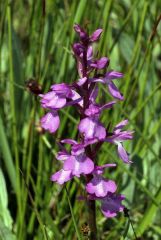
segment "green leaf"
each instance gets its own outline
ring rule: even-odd
[[[123,56],[127,63],[130,63],[132,56],[134,45],[134,41],[131,36],[128,35],[130,34],[122,33],[122,34],[120,38],[120,49]]]
[[[0,239],[3,240],[16,240],[16,236],[13,234],[9,228],[7,228],[1,220],[0,218]]]
[[[8,209],[8,197],[7,192],[6,185],[2,170],[1,169],[0,167],[0,187],[1,185],[0,190],[0,217],[6,227],[8,227],[11,231],[12,225],[12,223],[13,221],[11,217],[10,213]]]

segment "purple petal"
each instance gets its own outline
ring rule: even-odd
[[[98,29],[94,32],[93,33],[90,37],[90,42],[93,42],[99,40],[100,37],[103,30],[102,29]]]
[[[87,50],[87,61],[90,61],[92,58],[93,54],[93,50],[92,46],[89,46]]]
[[[80,144],[73,145],[71,151],[72,155],[77,156],[85,152],[84,145],[85,144],[78,143]]]
[[[51,176],[51,181],[58,182],[56,183],[63,184],[68,181],[73,177],[71,173],[71,171],[64,171],[62,168],[61,170],[57,172]]]
[[[65,139],[61,140],[62,143],[66,143],[72,145],[78,144],[76,143],[78,142],[72,139]]]
[[[67,102],[66,105],[66,106],[70,106],[78,104],[79,105],[82,103],[83,99],[82,97],[79,98],[72,101]]]
[[[63,151],[59,151],[56,157],[57,160],[64,161],[68,158],[69,158],[70,154],[69,156],[68,152]]]
[[[78,86],[82,86],[87,80],[87,77],[85,77],[80,79],[79,79],[77,83]]]
[[[110,180],[108,181],[104,178],[99,175],[95,176],[86,186],[86,191],[91,194],[95,194],[98,197],[105,197],[110,191],[110,193],[114,193],[116,191],[117,187],[114,181]]]
[[[116,129],[118,130],[114,131],[112,136],[107,137],[104,141],[113,143],[117,144],[118,142],[122,142],[126,140],[131,140],[133,137],[133,133],[135,132],[131,131],[122,131],[121,133],[120,129]]]
[[[100,108],[101,110],[102,112],[102,110],[112,108],[115,103],[116,105],[116,101],[112,101],[108,103],[107,103]]]
[[[94,87],[91,93],[89,98],[90,102],[94,104],[96,99],[98,95],[98,87],[96,87],[98,86]]]
[[[105,164],[101,166],[95,166],[93,173],[93,174],[97,174],[98,175],[103,174],[105,168],[112,167],[116,167],[116,164],[114,163],[110,163],[112,164]]]
[[[124,196],[122,195],[118,195],[110,194],[112,195],[108,196],[102,200],[101,209],[101,210],[105,217],[110,218],[111,218],[116,216],[118,212],[122,212],[124,210],[124,206],[122,204],[123,199],[124,201]]]
[[[119,157],[123,160],[124,163],[128,163],[128,164],[133,162],[129,160],[129,157],[127,153],[121,143],[118,143],[118,153]]]
[[[104,57],[100,58],[102,59],[96,60],[89,65],[94,68],[101,69],[105,68],[109,62],[108,58]]]
[[[121,94],[118,89],[113,82],[109,82],[108,85],[109,92],[110,92],[113,97],[117,99],[122,100],[124,99],[122,95]]]
[[[54,112],[49,112],[40,119],[42,120],[40,120],[42,128],[44,128],[44,129],[49,131],[51,133],[55,133],[58,128],[59,128],[60,120],[58,115],[57,112],[53,111]]]
[[[124,131],[120,132],[118,134],[114,135],[115,140],[121,142],[127,140],[131,140],[133,137],[133,133],[135,132],[131,131]]]
[[[105,76],[106,81],[107,80],[111,80],[121,78],[123,77],[123,74],[119,72],[113,71],[109,71],[111,72],[107,72]]]
[[[51,88],[54,92],[60,96],[64,97],[69,98],[72,96],[72,91],[68,85],[64,83],[60,83],[62,84],[55,84],[51,86]]]
[[[115,126],[114,131],[115,133],[119,133],[122,128],[128,124],[128,120],[126,120],[128,119],[124,120],[119,123]]]
[[[79,58],[83,58],[83,54],[85,53],[85,49],[83,45],[80,43],[74,43],[72,47],[74,53],[77,59],[77,56]]]
[[[74,30],[79,33],[83,30],[82,29],[79,24],[74,24]]]
[[[99,139],[93,138],[89,139],[85,139],[83,145],[85,147],[89,145],[94,144],[99,141],[97,140]]]
[[[63,169],[66,171],[71,170],[72,171],[74,167],[75,161],[76,161],[74,156],[70,155],[66,161],[64,162]]]
[[[93,78],[89,79],[90,81],[91,82],[100,82],[104,84],[106,83],[106,82],[104,78]]]
[[[81,97],[76,91],[72,90],[72,92],[73,94],[71,99],[74,101],[78,100],[79,99],[80,100]],[[78,101],[78,105],[82,107],[83,107],[83,100],[79,101]]]
[[[100,124],[97,120],[90,118],[84,118],[86,119],[82,119],[78,127],[79,131],[85,135],[85,139],[91,139],[96,138],[100,140],[101,140],[105,139],[106,135],[106,130],[101,123]]]

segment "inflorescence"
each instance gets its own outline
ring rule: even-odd
[[[128,124],[128,120],[123,120],[114,127],[112,132],[109,132],[109,127],[106,128],[100,121],[100,117],[104,110],[112,108],[118,101],[122,101],[125,100],[114,83],[114,79],[118,79],[123,77],[122,73],[114,71],[109,71],[104,74],[100,70],[105,70],[109,64],[109,59],[105,57],[96,60],[94,57],[93,43],[99,40],[103,29],[97,29],[91,36],[83,29],[75,23],[74,28],[80,39],[80,42],[74,43],[72,47],[73,53],[77,63],[77,68],[79,75],[79,80],[71,84],[64,83],[52,85],[50,91],[45,94],[40,94],[42,107],[49,110],[47,114],[41,118],[41,127],[53,134],[59,129],[60,121],[58,111],[67,106],[75,106],[80,117],[80,121],[78,126],[79,136],[79,140],[78,142],[72,139],[65,139],[60,141],[60,150],[57,155],[57,160],[60,160],[62,164],[62,169],[51,176],[51,181],[63,184],[75,177],[85,176],[86,182],[85,189],[87,193],[87,199],[92,200],[97,200],[101,202],[101,210],[105,217],[115,217],[117,213],[123,211],[124,207],[122,204],[122,200],[124,200],[124,196],[116,193],[117,187],[116,183],[112,180],[107,180],[102,176],[106,168],[115,167],[116,163],[106,164],[101,166],[97,166],[96,159],[99,150],[103,143],[108,142],[117,145],[118,156],[122,159],[124,163],[130,163],[129,156],[123,146],[124,141],[132,139],[133,131],[123,131],[122,128]],[[109,93],[115,100],[102,105],[97,103],[96,101],[98,94],[98,83],[101,83],[107,86]],[[69,153],[62,144],[67,144],[71,145],[71,149]]]

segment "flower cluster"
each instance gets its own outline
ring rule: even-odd
[[[79,178],[82,174],[86,180],[86,184],[85,188],[87,193],[87,199],[92,200],[97,200],[101,202],[101,212],[107,217],[115,217],[117,213],[123,211],[124,207],[122,203],[124,196],[116,193],[117,189],[116,183],[112,180],[106,179],[102,176],[106,168],[115,167],[117,164],[107,164],[100,166],[97,165],[96,160],[96,155],[102,144],[106,142],[117,145],[118,156],[121,158],[124,163],[130,163],[128,154],[122,145],[124,141],[132,139],[133,131],[123,131],[122,128],[128,124],[128,120],[123,120],[115,126],[111,132],[100,121],[101,114],[106,109],[111,109],[115,103],[124,99],[122,95],[114,83],[115,79],[123,78],[123,74],[112,70],[103,75],[99,70],[105,70],[109,64],[109,59],[105,57],[98,59],[94,59],[93,43],[99,40],[103,29],[97,29],[90,37],[86,31],[76,24],[74,28],[80,39],[80,43],[75,43],[72,47],[74,56],[77,63],[77,68],[79,75],[79,80],[70,85],[65,83],[51,85],[51,91],[45,94],[40,94],[42,107],[49,110],[41,120],[41,125],[43,128],[54,134],[59,127],[60,121],[58,111],[63,108],[70,105],[75,106],[80,117],[80,121],[78,126],[79,136],[78,142],[72,139],[65,139],[60,141],[60,151],[57,155],[57,160],[61,161],[62,165],[62,169],[51,176],[51,181],[63,184],[76,176]],[[106,85],[110,94],[115,100],[102,105],[96,102],[98,94],[98,83]],[[70,152],[65,149],[64,144],[69,144],[71,147]]]

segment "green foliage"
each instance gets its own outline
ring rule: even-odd
[[[75,63],[71,51],[71,45],[76,38],[73,28],[75,22],[87,27],[90,32],[99,27],[104,29],[101,41],[95,47],[98,54],[110,57],[110,68],[125,73],[125,77],[117,82],[126,100],[115,107],[115,111],[107,111],[102,120],[107,126],[110,121],[112,127],[122,119],[129,118],[130,128],[135,130],[134,140],[125,145],[131,154],[133,163],[130,167],[121,163],[114,148],[107,144],[103,145],[98,156],[99,165],[108,162],[118,162],[116,171],[106,172],[107,178],[115,179],[118,184],[118,190],[127,196],[125,204],[129,209],[130,217],[137,235],[145,239],[161,240],[161,184],[160,172],[161,168],[161,117],[160,112],[161,84],[159,80],[161,73],[161,30],[161,22],[155,29],[161,6],[160,1],[136,0],[109,1],[105,0],[67,0],[17,1],[1,1],[0,16],[0,121],[0,187],[0,239],[6,240],[51,239],[87,239],[81,232],[81,227],[87,222],[86,205],[84,201],[78,201],[77,197],[84,194],[83,185],[79,178],[66,185],[67,189],[50,182],[50,175],[59,169],[60,165],[55,159],[55,155],[58,149],[56,142],[60,137],[64,138],[77,137],[76,129],[78,121],[77,117],[72,108],[67,108],[61,111],[61,127],[56,135],[51,136],[47,133],[40,133],[38,126],[40,117],[44,114],[36,97],[26,89],[25,81],[31,78],[36,79],[46,92],[52,83],[66,82],[70,83],[78,79]],[[121,215],[114,219],[106,220],[98,210],[97,214],[98,234],[101,239],[135,239],[129,219]],[[105,102],[109,100],[109,96],[106,90],[102,87],[104,94],[100,95],[100,100]]]

